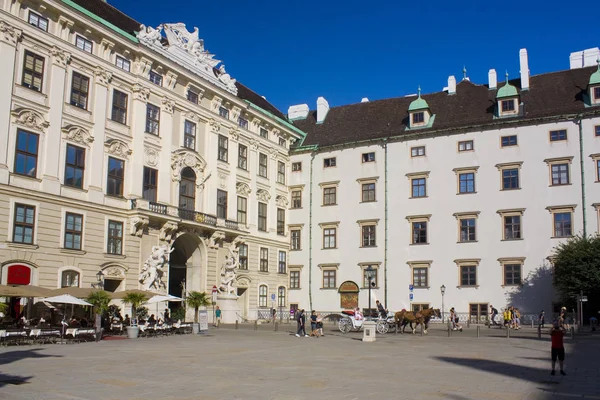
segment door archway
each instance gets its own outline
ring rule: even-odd
[[[355,282],[351,281],[344,281],[340,286],[338,291],[340,295],[340,304],[342,309],[353,309],[358,307],[359,287]]]
[[[191,234],[183,234],[174,241],[172,246],[173,250],[170,255],[169,264],[168,293],[173,296],[184,297],[184,290],[188,292],[193,290],[202,291],[205,289],[205,257],[204,245],[198,237]]]

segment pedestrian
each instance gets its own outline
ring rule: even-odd
[[[298,324],[298,329],[296,335],[296,337],[302,337],[300,336],[309,337],[306,333],[305,326],[306,319],[304,314],[305,310],[301,309],[298,314],[297,320]]]
[[[567,375],[564,371],[564,363],[565,353],[563,339],[565,334],[565,330],[558,321],[555,321],[551,330],[551,352],[552,366],[551,375],[555,375],[555,366],[557,358],[559,362],[560,372],[561,375]]]
[[[376,303],[378,311],[380,315],[383,319],[387,318],[387,311],[384,307],[379,300],[376,300]]]
[[[319,331],[319,335],[322,336],[324,336],[323,329],[323,322],[322,315],[319,313],[317,316],[317,330]]]
[[[516,309],[515,307],[514,311],[515,321],[515,329],[521,329],[520,322],[520,312],[517,307]]]
[[[216,320],[216,325],[215,325],[218,329],[221,319],[222,311],[221,311],[219,306],[216,306],[215,314]]]
[[[510,329],[511,318],[511,314],[509,309],[510,308],[506,307],[503,313],[504,325],[507,328],[505,329]]]
[[[462,327],[459,323],[459,319],[458,315],[457,315],[454,307],[453,306],[450,310],[450,316],[452,323],[454,332],[455,331],[457,330],[462,332],[463,328]]]
[[[311,332],[310,336],[314,336],[318,338],[319,336],[319,332],[317,328],[317,317],[316,312],[314,309],[311,313],[310,319],[311,325]]]
[[[546,311],[542,310],[538,317],[538,323],[541,328],[544,328],[545,320],[545,312]]]
[[[493,326],[499,325],[495,320],[495,319],[498,314],[498,310],[493,307],[494,306],[490,304],[490,308],[491,322]]]

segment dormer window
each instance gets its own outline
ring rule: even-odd
[[[513,112],[515,111],[515,100],[513,99],[509,99],[511,100],[502,100],[501,103],[501,114]]]
[[[424,112],[416,112],[412,114],[412,125],[417,126],[415,125],[420,124],[424,123]]]
[[[506,74],[506,81],[505,85],[498,90],[496,97],[498,104],[498,117],[514,116],[518,114],[518,110],[517,103],[519,99],[519,95],[517,90],[515,86],[511,85],[508,80],[508,71]]]
[[[600,86],[593,88],[593,100],[594,104],[600,104]]]
[[[588,86],[590,90],[589,96],[591,97],[591,105],[600,105],[600,56],[597,61],[598,63],[598,67],[597,71],[592,74],[590,78]]]
[[[430,127],[433,123],[434,118],[435,116],[431,114],[428,103],[421,97],[421,89],[419,86],[418,93],[419,91],[418,98],[410,103],[408,110],[409,116],[409,125],[407,129]]]

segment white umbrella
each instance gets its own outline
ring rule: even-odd
[[[77,298],[73,296],[66,294],[62,294],[64,295],[60,295],[51,297],[44,298],[42,301],[46,302],[55,303],[71,304],[76,305],[88,306],[92,306],[92,304],[83,300]]]
[[[169,295],[156,295],[152,297],[145,303],[150,304],[151,304],[163,302],[179,302],[183,301],[183,299],[175,296]]]

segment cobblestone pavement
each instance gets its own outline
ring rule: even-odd
[[[291,332],[293,325],[282,325],[276,333],[271,326],[260,326],[257,331],[247,325],[235,331],[232,327],[212,328],[207,335],[186,335],[133,340],[118,340],[69,345],[17,346],[0,349],[0,399],[63,399],[76,400],[145,399],[359,399],[382,398],[407,399],[519,399],[534,400],[588,398],[600,400],[600,336],[579,336],[567,342],[566,377],[550,376],[549,337],[538,339],[535,331],[519,331],[520,337],[507,339],[501,330],[481,329],[482,337],[477,338],[474,327],[448,337],[441,327],[432,327],[428,335],[378,335],[376,343],[362,343],[360,333],[341,334],[331,325],[326,326],[326,336],[321,338],[297,338]]]

